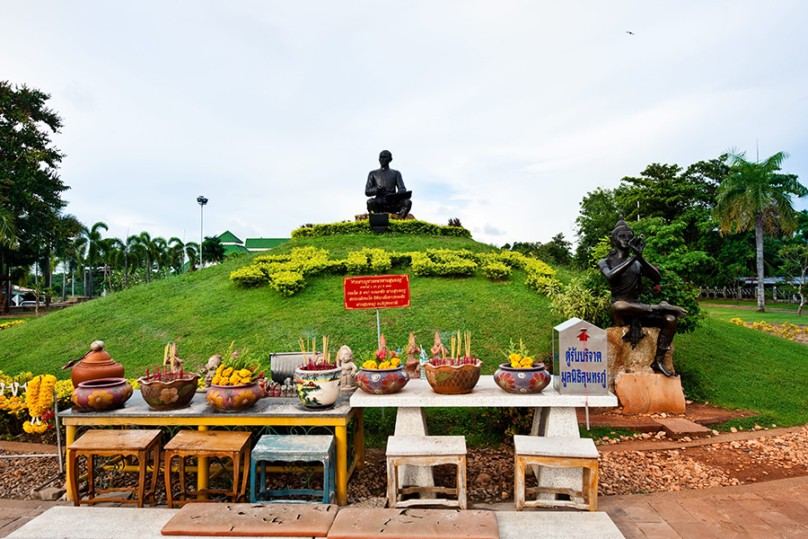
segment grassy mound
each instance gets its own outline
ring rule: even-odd
[[[344,311],[342,277],[329,275],[312,278],[307,288],[288,299],[267,287],[244,289],[231,283],[230,272],[251,263],[253,257],[245,257],[194,273],[143,285],[42,317],[0,333],[0,349],[3,357],[2,370],[7,372],[30,371],[49,372],[66,377],[68,371],[58,371],[63,364],[84,354],[94,339],[104,340],[111,356],[125,366],[130,377],[161,361],[165,342],[175,341],[191,369],[200,366],[213,354],[222,353],[234,340],[238,349],[249,348],[250,354],[268,356],[269,352],[297,351],[299,337],[329,335],[334,346],[349,345],[359,360],[376,349],[376,315],[374,310]],[[411,308],[381,310],[381,325],[390,346],[405,347],[411,330],[421,345],[431,348],[435,331],[444,332],[444,342],[448,345],[449,335],[456,330],[472,331],[474,352],[486,363],[486,373],[492,373],[503,359],[499,351],[507,347],[510,338],[523,338],[533,350],[549,355],[551,317],[548,299],[526,288],[524,272],[515,271],[508,282],[491,282],[480,274],[464,279],[411,277]],[[301,238],[272,251],[278,255],[297,247],[312,246],[327,249],[333,258],[344,258],[348,252],[365,247],[383,247],[388,250],[411,251],[439,248],[493,253],[497,249],[465,238],[397,235],[373,236],[348,236]],[[390,273],[407,273],[409,269],[393,269]]]
[[[238,349],[248,348],[256,356],[297,349],[299,337],[329,335],[334,346],[348,345],[354,350],[356,361],[366,358],[376,347],[376,316],[373,310],[343,311],[342,276],[329,275],[313,278],[303,291],[288,299],[268,287],[243,289],[230,282],[229,273],[253,262],[250,256],[197,272],[144,285],[35,319],[29,318],[25,324],[0,331],[0,369],[10,374],[25,371],[69,376],[58,368],[86,352],[92,340],[104,340],[111,355],[125,366],[129,377],[141,375],[146,367],[160,363],[165,343],[174,340],[191,370],[199,367],[213,354],[223,352],[234,340]],[[693,333],[677,336],[674,362],[689,398],[729,408],[756,409],[761,415],[746,422],[784,426],[805,423],[806,397],[803,388],[808,386],[808,355],[804,346],[711,317]],[[467,279],[411,276],[412,308],[381,310],[381,324],[390,346],[405,347],[410,331],[415,333],[419,344],[431,348],[434,331],[442,332],[446,345],[452,331],[472,331],[474,352],[485,362],[484,373],[491,374],[503,359],[501,352],[512,339],[522,339],[535,355],[547,361],[551,350],[551,327],[562,320],[553,317],[548,299],[525,286],[525,272],[515,270],[507,282],[492,282],[479,273]],[[367,247],[398,251],[416,251],[431,248],[495,252],[495,248],[460,237],[420,236],[391,234],[382,236],[350,235],[296,239],[272,252],[281,254],[295,247],[312,246],[328,250],[333,258],[345,258],[349,252]],[[473,415],[449,413],[440,431],[484,432],[490,429]],[[557,276],[565,282],[576,274],[568,269]],[[394,268],[390,273],[411,273],[409,269]],[[381,429],[384,418],[376,418]],[[465,424],[473,416],[475,425]]]

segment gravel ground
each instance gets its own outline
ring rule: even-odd
[[[600,461],[599,491],[601,495],[615,495],[712,488],[798,476],[808,475],[808,426],[793,432],[779,435],[761,428],[754,439],[721,441],[729,435],[723,434],[699,441],[689,439],[667,440],[662,432],[656,435],[642,434],[599,443],[609,445],[603,448]],[[513,455],[511,446],[503,445],[501,449],[471,449],[467,463],[468,499],[476,503],[492,503],[513,499]],[[54,458],[0,459],[0,498],[32,499],[32,489],[58,474],[58,461]],[[384,448],[366,448],[366,468],[355,472],[349,484],[349,503],[362,503],[385,496],[386,476]],[[435,471],[436,485],[454,486],[455,472],[453,466],[440,466]],[[297,475],[274,475],[271,487],[282,487],[300,479]],[[161,473],[158,483],[158,493],[164,490]],[[315,488],[322,484],[315,474],[312,484]],[[165,494],[157,497],[164,504]],[[60,480],[53,484],[62,486],[64,481]],[[666,447],[655,450],[655,444]],[[670,448],[673,441],[678,447]]]

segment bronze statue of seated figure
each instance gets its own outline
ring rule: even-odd
[[[386,150],[380,153],[379,160],[382,168],[369,172],[365,190],[365,195],[372,198],[367,199],[367,207],[368,213],[396,213],[402,220],[409,214],[412,204],[410,199],[412,192],[406,190],[400,172],[389,168],[389,164],[392,160],[392,153]]]
[[[633,348],[644,337],[642,326],[660,328],[654,360],[651,366],[656,371],[668,376],[674,375],[663,363],[666,352],[670,349],[676,331],[678,318],[687,314],[686,310],[663,301],[656,305],[642,304],[639,300],[641,277],[645,276],[658,284],[661,280],[660,272],[644,258],[642,253],[645,246],[641,236],[635,238],[633,231],[621,217],[611,234],[611,244],[613,249],[598,265],[600,270],[607,280],[611,290],[611,308],[610,312],[613,322],[618,326],[630,326],[629,330],[623,338],[624,342],[631,342]]]

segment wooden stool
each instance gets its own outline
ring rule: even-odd
[[[322,496],[322,501],[311,502],[316,503],[331,504],[335,498],[335,439],[333,435],[266,435],[261,437],[251,453],[251,492],[250,499],[251,503],[262,502],[275,503],[267,497],[286,497],[294,495]],[[299,461],[306,462],[321,462],[323,467],[323,490],[309,489],[298,489],[266,490],[266,463],[271,462],[280,462],[291,463]],[[297,500],[275,500],[288,503],[307,503]],[[260,471],[260,485],[256,486],[259,469]]]
[[[67,448],[67,454],[71,493],[75,506],[100,502],[114,502],[135,504],[142,509],[144,499],[151,497],[152,503],[156,505],[155,490],[159,467],[161,436],[160,430],[89,430]],[[110,488],[96,491],[94,483],[94,456],[105,457],[119,456],[123,458],[135,455],[138,459],[139,477],[137,488]],[[88,496],[87,500],[81,500],[78,491],[78,474],[77,457],[84,455],[87,462]],[[110,497],[97,498],[96,495],[112,492],[131,492],[137,495],[137,500]],[[153,468],[150,489],[145,490],[149,453],[153,453]]]
[[[165,447],[165,478],[168,508],[193,502],[205,502],[214,500],[199,499],[199,495],[216,494],[227,494],[235,504],[246,497],[247,474],[245,468],[249,459],[251,433],[235,431],[210,431],[182,430],[177,433]],[[233,465],[233,490],[207,488],[207,484],[201,483],[196,491],[186,490],[185,473],[185,457],[196,457],[199,465],[200,458],[231,458]],[[174,500],[171,485],[171,468],[174,457],[179,457],[179,466],[180,500]],[[202,477],[207,477],[208,470],[203,470],[198,464],[198,474],[206,474]],[[197,496],[196,500],[189,500],[187,496]],[[239,491],[239,480],[243,474],[242,483]]]
[[[551,506],[564,506],[593,511],[597,510],[598,460],[599,453],[593,441],[589,439],[558,437],[545,437],[514,435],[515,457],[514,491],[516,510],[521,511],[524,507]],[[525,475],[527,466],[537,465],[554,468],[583,468],[583,487],[581,491],[544,487],[525,488]],[[550,493],[584,497],[584,504],[578,503],[573,500],[539,500],[525,501],[526,494]]]
[[[386,451],[388,490],[388,504],[390,508],[418,505],[442,505],[466,510],[466,445],[464,436],[389,436]],[[423,487],[404,487],[399,484],[398,467],[402,465],[425,466],[436,466],[443,464],[455,464],[457,468],[457,488],[427,486]],[[427,498],[421,499],[399,500],[399,495],[415,493],[431,493],[431,492],[448,494],[457,496],[457,500]]]

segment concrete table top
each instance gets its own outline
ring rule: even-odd
[[[514,394],[506,392],[496,385],[491,375],[480,377],[479,381],[471,393],[459,395],[443,395],[434,392],[426,380],[410,380],[400,392],[389,395],[374,395],[358,390],[350,397],[350,406],[367,408],[378,407],[523,407],[584,407],[587,403],[591,407],[605,407],[618,406],[617,398],[614,394],[589,396],[579,395],[562,395],[550,385],[538,394]]]

